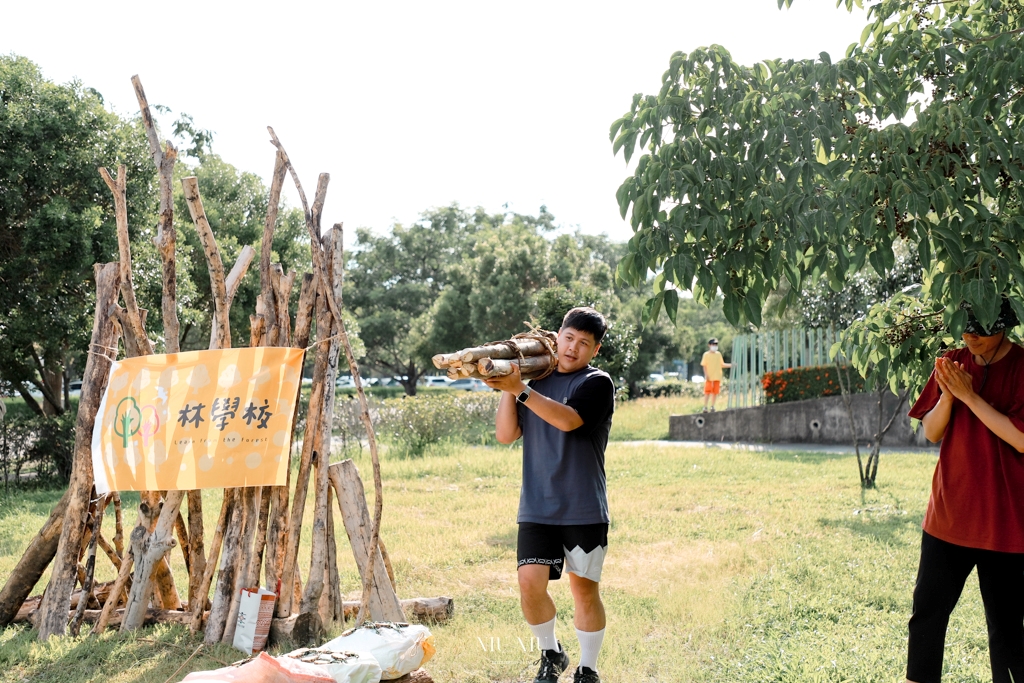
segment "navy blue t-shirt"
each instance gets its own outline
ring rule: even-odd
[[[565,432],[547,423],[522,404],[517,405],[518,418],[523,434],[523,480],[517,521],[556,525],[573,525],[609,523],[604,456],[612,421],[615,388],[609,374],[590,366],[571,373],[554,372],[546,378],[530,382],[531,391],[573,407],[583,420],[583,425],[570,432]]]

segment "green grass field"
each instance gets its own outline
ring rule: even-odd
[[[600,663],[604,682],[747,681],[902,681],[906,631],[923,514],[935,456],[927,454],[883,455],[879,489],[861,495],[853,457],[784,453],[766,453],[611,443],[606,457],[613,526],[602,588],[610,621]],[[521,452],[515,448],[471,447],[444,456],[384,461],[385,509],[383,535],[390,549],[402,597],[448,595],[455,599],[456,617],[447,625],[434,627],[438,654],[427,667],[438,682],[532,681],[537,653],[529,651],[529,632],[519,614],[515,569],[515,540]],[[160,627],[125,636],[115,633],[37,643],[27,627],[0,629],[0,682],[166,681],[201,643],[181,628]],[[949,627],[945,681],[989,681],[985,627],[976,582],[972,577]],[[59,492],[34,492],[0,499],[0,580],[4,580]],[[551,585],[559,613],[558,633],[575,662],[578,647],[572,628],[572,604],[566,580]],[[239,658],[230,647],[220,646],[208,654],[205,649],[172,679],[178,681],[188,672]],[[343,533],[339,541],[343,589],[353,599],[359,593],[354,565]],[[641,439],[642,421],[620,410],[615,429]],[[211,491],[206,499],[210,519],[216,516],[219,493]],[[172,559],[182,586],[180,553]],[[369,460],[360,460],[359,467],[368,477]]]

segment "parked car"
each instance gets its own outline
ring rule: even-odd
[[[666,380],[665,375],[658,373],[650,373],[649,376],[649,381],[654,382],[663,382]]]
[[[449,387],[452,382],[453,381],[444,376],[425,376],[420,378],[420,384],[425,387],[436,387],[445,388]]]
[[[82,382],[81,380],[74,380],[68,383],[68,390],[70,395],[80,395],[81,392]]]
[[[705,377],[701,375],[693,375],[691,378],[691,382],[697,384],[701,384],[705,382]]]
[[[483,380],[476,378],[461,378],[450,383],[447,388],[458,390],[472,391],[476,392],[493,391]]]

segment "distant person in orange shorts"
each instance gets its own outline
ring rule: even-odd
[[[708,403],[710,398],[710,411],[714,413],[716,400],[720,392],[721,383],[723,376],[723,368],[732,368],[731,363],[725,363],[722,355],[718,350],[718,341],[715,337],[708,341],[709,350],[702,355],[701,365],[704,370],[705,381],[703,413],[709,411]]]

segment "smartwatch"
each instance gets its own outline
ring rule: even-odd
[[[522,392],[517,395],[516,401],[519,403],[525,404],[531,394],[531,390],[529,386],[526,386]]]

